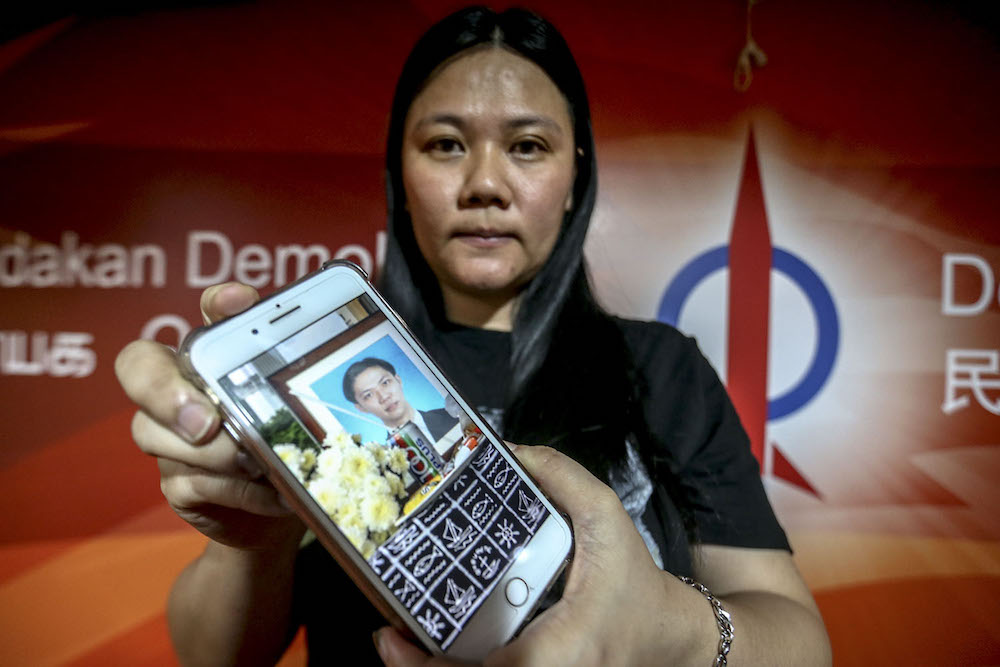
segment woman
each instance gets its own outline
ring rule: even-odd
[[[389,239],[382,290],[468,398],[512,441],[546,444],[550,447],[520,447],[517,455],[573,520],[577,539],[574,561],[561,598],[488,661],[533,661],[542,664],[725,664],[726,652],[713,599],[730,613],[735,630],[731,664],[829,663],[829,647],[818,612],[791,559],[783,533],[771,514],[745,437],[722,387],[692,343],[667,326],[614,320],[594,305],[584,270],[582,247],[597,191],[593,142],[584,85],[569,50],[551,25],[528,12],[472,8],[452,15],[433,27],[414,47],[396,87],[387,148]],[[185,662],[273,662],[298,624],[307,624],[311,661],[335,661],[368,619],[357,618],[356,591],[339,576],[328,556],[316,547],[297,550],[302,530],[222,431],[208,401],[180,378],[170,351],[139,341],[124,349],[116,365],[122,385],[141,407],[132,430],[138,446],[159,459],[164,492],[176,512],[214,540],[175,583],[168,610],[174,642]],[[225,284],[206,291],[201,301],[208,320],[246,309],[257,298],[248,287]],[[376,650],[389,665],[439,663],[386,628],[375,635]],[[696,588],[673,575],[691,575],[703,584]]]

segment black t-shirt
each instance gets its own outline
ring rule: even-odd
[[[768,502],[748,440],[722,384],[692,339],[665,324],[616,319],[645,387],[641,405],[652,441],[639,451],[629,443],[625,458],[608,475],[610,484],[618,494],[657,564],[676,575],[692,574],[689,540],[680,514],[662,480],[674,478],[700,543],[754,548],[789,549],[788,542]],[[303,548],[297,564],[295,614],[307,627],[310,663],[319,664],[343,658],[343,642],[349,638],[354,651],[359,647],[353,637],[368,634],[385,622],[317,542]],[[426,344],[431,354],[466,399],[503,436],[502,411],[510,352],[510,334],[453,326]],[[372,649],[373,664],[378,662]]]
[[[428,342],[428,351],[462,395],[486,420],[499,434],[504,435],[502,424],[503,405],[508,381],[508,370],[511,351],[511,333],[492,331],[453,325],[439,332],[434,340]]]

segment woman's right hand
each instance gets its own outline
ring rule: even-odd
[[[264,550],[275,548],[301,536],[303,525],[280,501],[277,492],[263,477],[257,463],[222,429],[219,414],[209,399],[181,375],[174,350],[153,341],[139,340],[128,344],[118,355],[115,365],[116,374],[126,393],[140,408],[132,422],[133,439],[142,451],[156,458],[160,469],[162,491],[173,510],[183,519],[216,542],[241,549]],[[201,296],[201,311],[206,322],[214,322],[242,311],[254,304],[259,298],[255,290],[237,282],[209,287]]]

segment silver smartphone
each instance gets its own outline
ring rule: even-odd
[[[412,633],[432,652],[476,661],[511,638],[534,612],[542,596],[563,569],[572,551],[571,527],[481,416],[464,400],[359,268],[349,262],[333,261],[232,318],[194,331],[183,343],[180,356],[185,371],[219,407],[226,426],[241,445],[262,464],[270,480],[359,587],[391,623]]]

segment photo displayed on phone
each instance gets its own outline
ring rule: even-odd
[[[222,386],[292,474],[438,646],[445,651],[490,593],[549,512],[498,451],[366,294],[319,319],[220,379]]]

